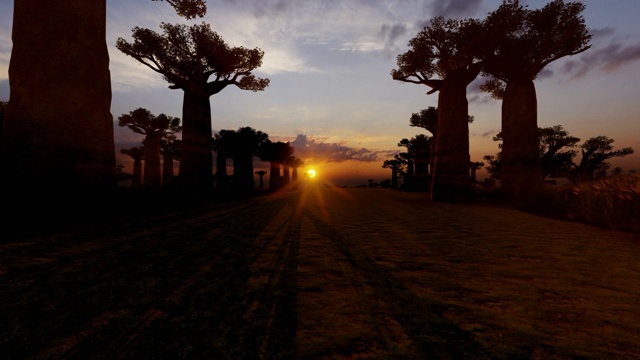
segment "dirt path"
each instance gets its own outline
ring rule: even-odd
[[[280,194],[242,204],[227,205],[127,226],[23,240],[0,245],[0,324],[0,359],[136,359],[140,358],[277,359],[640,359],[640,236],[537,217],[516,211],[488,206],[429,203],[425,195],[377,189],[349,189],[309,185],[305,190]]]

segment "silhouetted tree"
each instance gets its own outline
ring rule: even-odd
[[[410,119],[410,126],[423,128],[430,132],[432,135],[430,142],[431,147],[429,152],[430,156],[429,161],[429,167],[428,174],[430,175],[433,171],[435,163],[435,149],[438,126],[438,112],[436,107],[431,106],[426,109],[422,109],[419,113],[413,113]],[[474,121],[474,117],[468,114],[468,123],[472,123]]]
[[[142,161],[144,158],[144,147],[132,147],[128,149],[121,149],[121,153],[130,157],[134,160],[133,172],[132,177],[132,188],[140,188],[142,185]]]
[[[474,182],[474,185],[477,181],[477,170],[481,169],[484,165],[484,163],[480,162],[471,162],[470,165],[470,177],[473,184]]]
[[[266,161],[270,163],[270,190],[273,191],[278,190],[282,185],[280,170],[281,166],[293,153],[295,149],[287,141],[287,143],[279,141],[277,142],[268,141],[261,147],[260,154],[261,161]]]
[[[249,192],[254,190],[255,186],[253,166],[253,157],[259,155],[259,150],[268,140],[268,134],[254,129],[250,127],[242,127],[232,133],[233,135],[229,154],[233,161],[234,166],[233,183],[234,188],[241,192]]]
[[[398,68],[390,72],[394,80],[430,86],[431,90],[427,94],[439,91],[438,102],[438,125],[435,150],[435,160],[431,196],[434,201],[459,201],[468,199],[472,194],[468,177],[469,151],[468,104],[466,96],[466,87],[480,72],[482,65],[477,59],[479,39],[484,33],[479,21],[471,19],[457,20],[438,17],[432,19],[430,25],[409,41],[409,50],[397,57]]]
[[[222,190],[229,188],[229,178],[227,170],[227,161],[230,157],[230,153],[232,146],[234,130],[221,130],[220,132],[212,137],[212,148],[214,152],[216,152],[215,166],[216,170],[214,177],[216,181],[216,188]]]
[[[403,138],[398,142],[397,147],[404,147],[408,150],[402,154],[402,158],[404,159],[407,166],[407,177],[412,179],[414,176],[414,158],[415,158],[413,146],[409,139]]]
[[[410,126],[423,128],[430,132],[432,135],[431,147],[429,163],[430,172],[432,173],[435,162],[435,147],[437,135],[438,123],[438,113],[436,107],[431,106],[426,109],[422,109],[419,113],[413,113],[410,119]]]
[[[259,176],[259,188],[262,189],[264,188],[264,185],[263,178],[266,173],[267,175],[267,171],[261,170],[260,171],[256,171],[255,174]]]
[[[291,169],[290,162],[294,160],[296,158],[293,156],[289,156],[282,164],[283,168],[283,172],[282,185],[284,186],[288,186],[291,182]]]
[[[543,176],[539,158],[536,92],[534,82],[537,76],[548,64],[561,58],[586,51],[591,37],[581,15],[586,5],[579,2],[565,2],[561,0],[553,0],[540,9],[529,10],[517,0],[507,0],[496,10],[489,14],[485,21],[485,28],[490,30],[491,34],[485,47],[483,73],[491,78],[481,88],[491,93],[494,97],[502,99],[502,135],[504,139],[502,159],[502,192],[514,206],[527,206],[533,203],[534,190],[542,184]]]
[[[488,164],[486,167],[486,169],[490,176],[494,180],[500,180],[501,176],[502,166],[501,156],[502,158],[502,152],[500,152],[495,155],[484,155],[483,158]]]
[[[67,0],[63,2],[39,1],[14,1],[12,35],[13,45],[9,69],[11,88],[11,98],[4,130],[0,162],[12,170],[12,177],[4,177],[5,186],[15,191],[43,194],[64,194],[65,199],[73,198],[73,193],[91,194],[93,198],[103,193],[109,193],[116,188],[116,171],[113,126],[113,118],[110,112],[111,98],[111,84],[106,36],[106,0]],[[167,0],[180,15],[190,18],[203,15],[206,8],[203,0]]]
[[[187,19],[192,19],[196,17],[204,17],[207,9],[205,0],[166,0],[176,11],[178,15],[186,18]],[[151,0],[154,1],[165,1],[163,0]]]
[[[597,136],[589,139],[580,146],[582,155],[580,162],[575,167],[575,171],[572,177],[574,182],[589,181],[606,176],[606,172],[611,165],[606,161],[615,157],[623,157],[633,153],[634,151],[631,147],[627,147],[620,150],[613,150],[613,145],[614,140],[604,136]]]
[[[556,125],[551,127],[539,128],[538,131],[540,158],[543,178],[545,179],[550,175],[556,177],[567,176],[571,170],[573,162],[572,161],[577,153],[575,150],[568,150],[560,151],[566,147],[571,148],[576,146],[580,139],[569,135],[568,131],[564,130],[561,125]]]
[[[289,159],[288,163],[289,165],[292,169],[292,182],[295,183],[299,180],[298,177],[298,168],[304,165],[304,161],[302,159],[295,157],[293,157]]]
[[[63,195],[65,199],[82,198],[89,193],[94,197],[116,190],[116,167],[113,128],[113,119],[110,113],[111,97],[111,86],[109,70],[109,59],[106,41],[106,1],[69,0],[62,2],[36,1],[14,1],[12,36],[13,43],[9,68],[11,94],[3,127],[3,167],[11,170],[11,177],[3,176],[5,189],[38,196]]]
[[[428,190],[429,178],[429,173],[433,140],[433,138],[423,134],[419,134],[409,140],[411,144],[411,148],[414,156],[415,176],[416,189],[423,191]]]
[[[564,130],[561,125],[557,125],[538,129],[539,159],[541,164],[542,172],[545,177],[549,176],[558,177],[569,177],[569,174],[573,167],[573,159],[577,153],[575,150],[561,150],[566,147],[570,148],[576,146],[580,139],[569,135],[568,131]],[[488,162],[487,170],[494,179],[501,179],[502,165],[502,150],[497,155],[486,155],[482,158]],[[493,140],[499,142],[498,146],[501,150],[503,141],[502,132],[495,135]]]
[[[211,139],[212,133],[211,114],[209,97],[220,92],[229,85],[234,85],[243,90],[260,91],[268,86],[270,80],[258,78],[251,72],[261,66],[264,52],[258,48],[229,47],[218,34],[206,23],[190,25],[162,23],[163,36],[151,30],[137,27],[133,29],[134,42],[130,43],[122,38],[117,39],[116,48],[162,75],[170,84],[170,89],[182,89],[184,93],[183,108],[182,160],[180,164],[180,177],[185,186],[197,191],[209,189],[212,170],[212,162]]]
[[[398,174],[401,163],[399,160],[395,159],[391,160],[385,160],[382,166],[383,168],[387,168],[391,169],[392,174],[391,179],[391,188],[395,190],[396,189],[398,189]]]
[[[160,152],[163,157],[162,184],[163,188],[170,188],[173,186],[174,174],[174,160],[180,160],[180,147],[181,140],[177,139],[174,135],[168,135],[165,139],[161,140],[160,145]]]
[[[179,118],[168,116],[165,114],[154,115],[148,110],[144,108],[138,108],[128,113],[124,114],[118,118],[118,125],[121,127],[126,127],[139,134],[145,135],[143,142],[145,154],[144,178],[143,185],[147,188],[157,189],[161,187],[161,173],[160,144],[161,140],[167,136],[172,135],[181,131],[180,120]]]

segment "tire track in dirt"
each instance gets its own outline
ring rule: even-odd
[[[340,249],[354,269],[361,274],[367,283],[375,289],[377,295],[391,310],[395,318],[404,328],[414,343],[420,350],[423,358],[452,359],[489,359],[489,357],[480,346],[473,341],[468,332],[461,329],[441,315],[441,309],[419,297],[392,276],[378,268],[373,260],[338,231],[328,224],[321,221],[312,213],[308,211],[304,214],[311,220],[320,233],[328,238],[336,248]]]
[[[244,240],[234,224],[244,218],[253,219],[247,230],[261,226],[254,213],[260,210],[245,204],[241,206],[183,216],[167,217],[148,227],[131,226],[107,232],[96,238],[83,232],[66,236],[64,241],[47,243],[45,237],[31,243],[33,253],[42,253],[55,249],[50,256],[51,261],[40,263],[31,261],[33,255],[28,251],[15,253],[17,246],[4,247],[3,257],[11,259],[10,269],[0,277],[2,289],[12,288],[2,311],[13,307],[12,316],[17,326],[27,314],[21,312],[25,300],[30,304],[46,294],[38,289],[60,283],[55,295],[46,295],[46,308],[29,315],[40,320],[47,334],[42,344],[32,341],[21,345],[19,341],[30,337],[17,331],[0,343],[0,354],[7,345],[20,353],[36,352],[36,358],[47,358],[54,354],[71,358],[85,358],[96,351],[91,345],[94,341],[118,327],[118,335],[111,340],[108,348],[101,348],[103,358],[127,358],[134,356],[152,340],[148,337],[160,323],[166,323],[177,316],[174,309],[189,300],[188,294],[208,288],[207,282],[219,271],[220,265],[229,261],[225,253],[240,266],[244,254],[238,248]],[[157,292],[157,298],[153,301],[122,298],[105,301],[93,297],[95,291],[107,297],[114,290],[103,287],[114,280],[116,287],[136,291],[146,297]],[[48,311],[63,311],[76,303],[82,304],[82,315],[73,323],[65,322],[64,328],[58,329],[61,320]],[[278,206],[283,201],[263,202],[262,210]],[[172,279],[166,279],[172,286],[166,286],[160,280],[171,267],[175,273],[167,273]],[[97,302],[100,307],[92,308],[86,301]],[[87,293],[86,299],[78,298],[79,293]],[[234,237],[240,237],[237,244],[233,241]],[[127,280],[123,284],[116,279]],[[18,341],[11,344],[11,338]],[[113,259],[121,260],[114,264]]]
[[[243,353],[243,359],[267,359],[276,358],[289,359],[295,357],[295,343],[297,315],[297,261],[300,239],[300,228],[299,219],[293,216],[290,206],[283,206],[270,223],[255,240],[255,253],[251,260],[250,277],[248,281],[248,288],[245,295],[242,338],[238,346]]]

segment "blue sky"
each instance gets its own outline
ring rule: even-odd
[[[113,93],[112,112],[114,119],[139,107],[181,118],[182,92],[169,89],[161,76],[119,52],[114,45],[119,36],[131,41],[131,28],[138,26],[158,31],[161,22],[194,24],[205,21],[232,46],[260,47],[265,53],[263,65],[255,74],[272,79],[266,91],[254,93],[230,87],[211,97],[213,129],[218,130],[250,126],[267,133],[275,140],[293,141],[298,156],[313,162],[328,181],[345,182],[347,177],[381,180],[390,176],[380,164],[398,150],[397,141],[427,131],[408,126],[411,114],[437,104],[437,94],[427,95],[428,87],[391,80],[390,71],[396,67],[396,56],[407,50],[407,43],[433,16],[482,18],[501,3],[496,0],[404,0],[386,1],[364,0],[208,0],[208,13],[204,19],[187,20],[177,17],[166,3],[141,0],[107,0],[107,32]],[[585,140],[602,134],[614,138],[616,148],[631,146],[637,153],[611,163],[624,168],[640,170],[640,33],[640,0],[590,0],[584,2],[586,23],[593,35],[592,48],[582,54],[560,60],[547,67],[536,81],[539,126],[561,125],[573,135]],[[479,79],[468,87],[469,111],[476,119],[470,126],[471,160],[481,161],[483,155],[496,153],[499,149],[491,137],[500,130],[500,102],[478,91]],[[9,99],[8,69],[11,47],[12,1],[0,0],[0,99]],[[141,139],[128,129],[115,126],[116,148],[131,146]],[[533,8],[543,7],[548,1],[523,1]]]

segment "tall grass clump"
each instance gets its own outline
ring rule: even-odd
[[[574,186],[568,197],[569,212],[575,220],[581,221],[607,227],[614,229],[640,231],[640,175],[634,174],[614,176],[591,182],[580,183]]]

